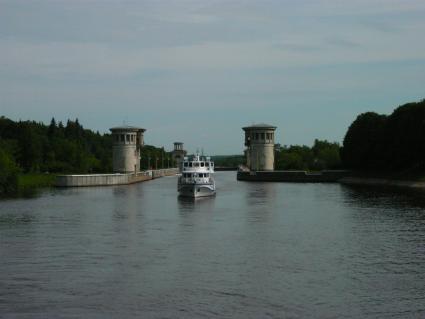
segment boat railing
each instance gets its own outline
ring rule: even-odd
[[[213,179],[211,177],[207,178],[191,177],[179,177],[179,178],[180,183],[193,184],[198,183],[209,184],[213,183]]]

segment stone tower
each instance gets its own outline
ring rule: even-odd
[[[187,153],[183,148],[183,143],[181,142],[174,142],[174,149],[172,152],[172,157],[173,161],[179,169],[180,171],[181,169],[181,162],[183,161],[184,155],[185,157]]]
[[[122,126],[120,127],[116,127],[109,129],[112,133],[113,143],[113,171],[116,173],[136,173],[140,171],[140,154],[141,148],[144,144],[144,137],[143,135],[146,130],[142,128],[127,126]]]
[[[246,148],[245,152],[246,156],[247,166],[251,171],[274,171],[274,134],[277,127],[266,124],[257,124],[255,125],[241,128],[245,131],[245,144]]]

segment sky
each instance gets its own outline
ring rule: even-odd
[[[8,1],[0,0],[0,114],[14,120],[34,120],[49,123],[53,116],[57,121],[77,118],[85,128],[106,132],[112,127],[124,124],[146,128],[145,143],[172,149],[173,141],[182,141],[189,153],[201,148],[210,155],[241,154],[244,148],[242,127],[256,123],[267,123],[277,126],[276,141],[283,145],[300,144],[312,145],[315,139],[325,139],[341,143],[348,127],[359,113],[370,111],[388,114],[400,104],[425,99],[425,0],[311,0],[263,0],[223,1],[219,0],[175,1],[162,0],[148,1]]]

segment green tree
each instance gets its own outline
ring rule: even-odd
[[[368,112],[360,115],[355,120],[350,126],[344,138],[342,154],[343,162],[347,168],[356,169],[374,169],[381,168],[385,163],[385,159],[383,155],[385,137],[384,130],[388,116],[378,114],[373,112]]]
[[[0,148],[0,195],[6,195],[16,193],[18,188],[18,174],[19,170],[11,155],[5,151],[1,146]],[[0,142],[0,147],[2,144]]]

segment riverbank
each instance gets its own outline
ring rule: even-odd
[[[8,182],[7,187],[2,187],[3,192],[0,192],[0,198],[4,198],[25,197],[34,195],[38,189],[44,188],[53,187],[57,175],[51,174],[31,173],[29,174],[18,174],[12,179]]]
[[[238,171],[237,175],[237,179],[242,181],[261,182],[277,182],[300,183],[338,183],[350,185],[366,185],[373,186],[396,187],[405,187],[425,190],[425,175],[421,173],[404,172],[400,173],[377,172],[373,173],[369,172],[353,172],[342,170],[334,171],[309,172],[305,171],[269,171],[271,172],[261,171],[254,172],[246,171]]]
[[[264,182],[280,182],[303,183],[333,183],[337,182],[344,177],[349,176],[350,171],[340,170],[326,170],[317,172],[297,171],[291,171],[238,171],[237,175],[237,179],[241,181]]]
[[[357,177],[354,176],[350,177],[345,177],[339,180],[339,183],[343,184],[352,185],[361,185],[376,186],[397,187],[421,189],[425,189],[425,181],[417,180],[403,180],[391,179],[381,178],[361,177]]]
[[[23,190],[27,189],[45,187],[49,187],[53,186],[55,181],[56,175],[54,174],[21,174],[23,175],[18,175],[18,189]]]

